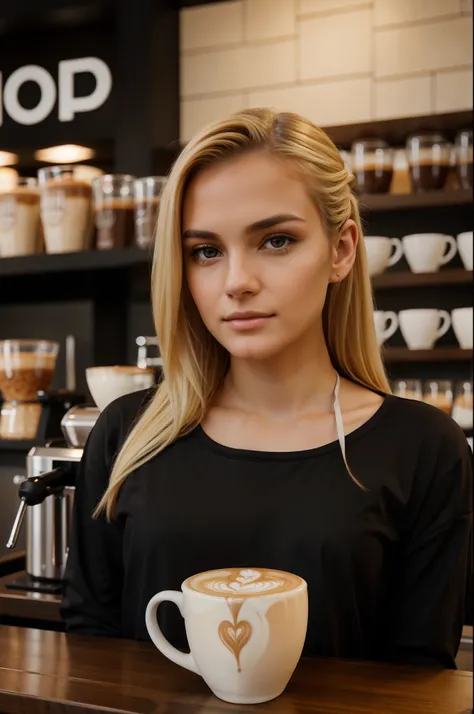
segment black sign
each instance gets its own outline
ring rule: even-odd
[[[23,39],[18,33],[2,38],[0,49],[0,149],[35,148],[64,143],[92,143],[114,137],[114,106],[115,29],[113,23],[108,26],[88,28],[41,28],[36,35],[29,30]]]

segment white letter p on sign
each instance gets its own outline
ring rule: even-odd
[[[112,85],[112,75],[107,65],[101,59],[93,57],[87,57],[73,60],[67,60],[59,62],[59,120],[63,122],[72,121],[76,113],[96,110],[105,102],[110,93]],[[74,97],[74,75],[83,72],[88,72],[94,75],[96,82],[96,86],[92,94],[81,97]]]

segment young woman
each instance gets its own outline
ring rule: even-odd
[[[305,654],[453,666],[461,635],[470,561],[472,463],[466,439],[453,420],[431,406],[391,396],[375,336],[372,299],[357,201],[351,189],[352,179],[328,135],[300,116],[260,109],[246,111],[207,127],[186,146],[173,168],[161,202],[152,279],[154,318],[164,366],[164,381],[156,390],[128,395],[113,402],[100,417],[88,440],[76,488],[75,516],[62,611],[68,631],[148,640],[144,614],[149,599],[159,590],[176,589],[191,574],[225,567],[263,567],[294,572],[308,581],[310,610]],[[186,648],[184,626],[176,607],[165,603],[159,610],[163,633],[175,646]]]

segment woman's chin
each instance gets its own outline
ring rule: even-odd
[[[232,340],[226,340],[225,348],[233,358],[243,360],[266,360],[274,357],[280,353],[284,347],[281,343],[274,340],[268,340],[268,338],[260,338],[256,336],[248,337]]]

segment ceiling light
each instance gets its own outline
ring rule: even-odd
[[[0,151],[0,166],[7,166],[12,165],[18,163],[19,158],[16,154],[9,152],[4,151]]]
[[[85,181],[91,183],[93,179],[104,174],[104,171],[96,167],[91,166],[87,165],[81,165],[79,164],[74,166],[74,177],[79,180]]]
[[[72,144],[67,144],[41,149],[34,153],[34,158],[39,161],[58,164],[63,164],[74,163],[80,161],[86,161],[93,158],[95,155],[95,151],[88,147]]]

